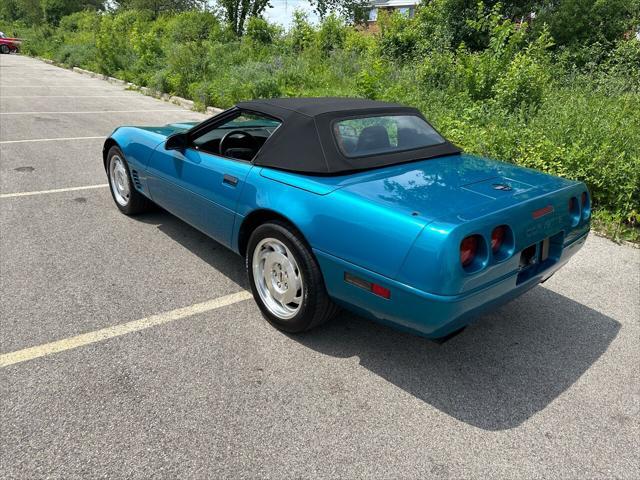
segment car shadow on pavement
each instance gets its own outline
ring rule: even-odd
[[[340,357],[358,356],[363,367],[458,420],[486,430],[503,430],[516,427],[544,408],[575,383],[606,350],[621,328],[618,322],[596,311],[542,286],[538,286],[514,301],[480,318],[459,335],[441,345],[417,336],[396,331],[346,312],[329,324],[293,338],[308,347],[324,354]]]
[[[359,357],[360,365],[414,396],[458,420],[486,430],[502,430],[516,427],[544,408],[576,382],[607,349],[621,328],[618,322],[592,309],[542,286],[538,286],[512,302],[480,318],[459,335],[441,344],[384,326],[344,311],[331,322],[308,332],[290,337],[306,347],[323,354],[340,358]],[[135,218],[156,227],[243,288],[248,288],[242,259],[219,244],[166,212],[158,211]]]
[[[154,211],[136,216],[136,220],[156,226],[160,231],[187,249],[238,285],[245,289],[249,288],[246,278],[243,260],[242,258],[211,238],[169,213],[158,207]]]

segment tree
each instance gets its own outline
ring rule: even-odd
[[[98,10],[104,8],[104,0],[40,0],[42,10],[42,14],[45,22],[53,24],[58,24],[63,17],[75,12],[83,10]]]
[[[365,20],[372,3],[370,0],[310,0],[310,2],[317,14],[323,19],[330,13],[335,13],[347,20],[356,23],[360,23]]]
[[[634,2],[627,0],[558,0],[546,2],[536,20],[538,24],[548,24],[551,34],[558,45],[585,45],[600,42],[605,44],[621,38],[624,33],[632,27],[634,12]],[[636,0],[635,5],[639,5]]]
[[[15,21],[17,16],[17,4],[16,0],[3,0],[0,4],[0,19],[10,22]]]
[[[236,35],[241,36],[244,30],[246,20],[250,17],[256,17],[262,14],[266,8],[271,6],[269,0],[219,0],[218,3],[224,11],[224,15],[227,22]]]
[[[179,12],[191,10],[205,10],[207,7],[209,2],[206,0],[114,0],[114,3],[117,9],[127,9],[146,10],[152,12],[155,18],[162,13],[175,12]]]
[[[2,0],[0,3],[0,17],[9,21],[22,20],[29,24],[36,24],[41,22],[43,15],[40,0]]]
[[[0,0],[0,18],[11,21],[21,20],[28,24],[39,24],[44,21],[48,23],[57,24],[61,18],[75,12],[88,9],[93,10],[103,9],[105,5],[105,0]]]

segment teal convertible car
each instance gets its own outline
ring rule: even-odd
[[[157,127],[120,127],[105,141],[103,159],[115,204],[126,215],[145,211],[154,202],[245,258],[248,280],[256,301],[268,322],[287,332],[302,332],[331,318],[340,306],[379,321],[435,339],[457,332],[482,311],[514,298],[551,276],[583,245],[590,228],[590,197],[585,185],[510,164],[466,154],[439,134],[416,109],[388,103],[348,98],[294,98],[244,102],[199,124],[173,124]]]

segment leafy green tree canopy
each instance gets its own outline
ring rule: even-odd
[[[564,0],[560,1],[547,1],[542,3],[539,10],[540,14],[536,19],[536,25],[547,24],[554,39],[558,45],[570,46],[580,44],[592,44],[596,42],[607,43],[615,41],[632,28],[634,14],[639,15],[638,7],[640,3],[636,0]],[[636,18],[636,22],[640,22],[640,18]]]
[[[370,0],[309,0],[314,9],[319,16],[324,19],[329,13],[334,13],[339,15],[346,19],[355,23],[360,23],[364,21],[371,6]]]
[[[57,25],[63,17],[75,12],[85,10],[93,10],[104,9],[105,5],[105,0],[2,0],[0,3],[0,18],[9,21],[13,21],[20,20],[31,25],[35,25],[44,22]]]
[[[247,18],[260,16],[266,8],[271,6],[269,0],[218,0],[219,6],[223,9],[225,19],[234,33],[239,36],[244,32],[245,24]]]
[[[127,9],[144,10],[152,12],[156,17],[162,13],[173,13],[191,10],[205,10],[209,2],[206,0],[114,0],[114,3],[117,9]]]
[[[104,8],[104,0],[41,0],[42,11],[45,22],[54,24],[58,24],[62,18],[72,13],[83,10],[96,10]]]

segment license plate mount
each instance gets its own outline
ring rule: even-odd
[[[540,243],[540,261],[541,263],[545,261],[549,258],[550,240],[549,236]]]
[[[553,236],[545,238],[527,247],[521,252],[519,266],[519,271],[516,284],[519,284],[541,273],[550,267],[556,262],[560,255],[563,238],[562,232]]]

